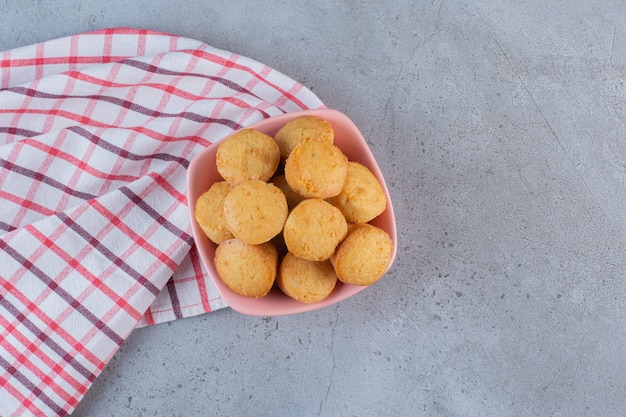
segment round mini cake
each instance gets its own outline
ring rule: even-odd
[[[275,247],[270,243],[255,245],[247,244],[234,238],[222,242],[215,251],[214,263],[220,278],[229,289],[240,295],[253,298],[257,298],[265,296],[273,286],[276,276],[278,264],[278,257]]]
[[[223,216],[223,204],[226,197],[231,189],[230,185],[225,181],[221,181],[215,183],[197,199],[194,212],[196,220],[208,238],[215,243],[218,244],[233,237]]]
[[[341,150],[333,144],[316,140],[306,140],[294,148],[286,162],[284,172],[287,183],[297,193],[306,198],[318,198],[323,199],[339,195],[344,185],[347,173],[348,160]]]
[[[284,257],[288,252],[288,250],[285,243],[283,234],[281,233],[280,233],[270,240],[270,243],[272,243],[276,249],[279,257],[280,258]]]
[[[345,238],[347,231],[347,223],[341,211],[322,199],[307,199],[298,204],[289,214],[285,223],[283,231],[284,240],[289,252],[299,257],[313,261],[322,261],[330,258],[337,246]]]
[[[346,218],[349,223],[367,223],[382,213],[386,207],[386,198],[382,187],[379,181],[369,169],[359,163],[350,161],[348,165],[346,180],[342,191],[337,195],[328,199],[330,203],[339,208]]]
[[[304,198],[291,189],[285,178],[285,176],[281,174],[273,177],[270,182],[279,188],[285,195],[288,205],[289,209],[292,209],[304,199]]]
[[[332,265],[328,260],[319,262],[306,260],[298,257],[288,252],[280,264],[276,282],[281,290],[290,297],[298,301],[306,303],[313,303],[321,301],[328,297],[335,287],[337,282],[337,277]]]
[[[308,139],[319,140],[326,142],[333,143],[334,139],[334,132],[332,127],[328,121],[316,116],[300,116],[287,123],[275,134],[274,138],[280,148],[281,156],[284,160],[288,158],[292,150],[299,144]]]
[[[337,248],[331,259],[339,280],[343,283],[364,286],[371,285],[380,279],[386,271],[391,261],[393,246],[391,238],[384,230],[369,224],[351,225],[347,235]]]
[[[216,164],[218,172],[229,184],[234,185],[250,180],[257,180],[268,181],[276,170],[280,161],[280,149],[272,137],[254,129],[242,129],[220,143],[216,153]]]
[[[259,180],[251,180],[239,184],[233,187],[224,200],[223,209],[223,215],[229,229],[235,237],[249,244],[258,244],[267,242],[281,232],[288,214],[288,208],[285,196],[279,188],[272,184]]]

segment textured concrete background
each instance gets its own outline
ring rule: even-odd
[[[404,1],[201,1],[0,1],[0,46],[2,50],[97,28],[131,26],[177,33],[259,60],[308,85],[329,106],[349,114],[367,137],[391,188],[400,235],[397,260],[386,278],[354,298],[318,312],[289,317],[257,318],[242,316],[229,309],[133,332],[77,409],[75,416],[569,416],[624,416],[626,412],[626,244],[626,3],[619,1]]]

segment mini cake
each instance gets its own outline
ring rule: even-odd
[[[283,233],[284,240],[289,252],[299,257],[313,261],[322,261],[330,258],[337,246],[345,238],[347,231],[347,223],[341,211],[322,199],[307,199],[298,204],[289,214],[285,223]]]
[[[276,186],[282,191],[286,198],[288,206],[290,210],[292,209],[304,199],[304,198],[291,189],[291,188],[287,182],[284,175],[276,175],[269,181]]]
[[[335,287],[337,282],[337,277],[332,265],[328,260],[319,262],[306,260],[295,256],[289,252],[283,259],[280,265],[276,281],[280,289],[288,296],[298,301],[306,303],[313,303],[321,301],[328,297]]]
[[[278,145],[280,150],[282,159],[286,160],[289,156],[292,150],[299,144],[308,139],[319,140],[330,143],[334,142],[334,132],[331,125],[325,120],[316,116],[302,116],[294,119],[287,123],[275,134],[274,138]]]
[[[288,252],[288,250],[285,243],[283,234],[279,233],[273,238],[270,241],[274,246],[276,248],[279,258],[283,258]]]
[[[382,187],[378,180],[368,168],[356,162],[348,162],[348,167],[346,179],[343,189],[338,195],[327,199],[330,203],[339,208],[346,218],[349,223],[367,223],[382,213],[386,207],[386,198]]]
[[[229,184],[234,185],[250,180],[257,180],[268,181],[276,170],[280,161],[280,151],[277,144],[272,137],[254,129],[242,129],[237,132],[219,144],[216,154],[216,164],[218,172]]]
[[[205,192],[198,198],[195,208],[195,216],[196,220],[208,238],[215,243],[218,244],[233,237],[228,227],[223,215],[223,203],[231,188],[229,184],[225,181],[221,181],[215,183]]]
[[[392,240],[384,230],[369,224],[351,225],[346,237],[339,245],[330,259],[340,281],[347,284],[366,286],[374,283],[383,276],[390,264],[393,247]]]
[[[286,198],[280,189],[272,184],[257,180],[252,180],[241,183],[233,187],[224,200],[223,209],[223,215],[229,229],[235,237],[249,244],[258,244],[267,242],[281,232],[288,214],[288,208]]]
[[[255,245],[247,244],[234,238],[222,242],[215,251],[214,263],[220,278],[229,289],[242,296],[257,298],[265,296],[273,286],[276,277],[278,262],[278,257],[275,247],[270,243]]]
[[[339,148],[330,143],[314,140],[306,140],[294,148],[286,162],[284,171],[286,180],[290,187],[298,194],[306,198],[317,198],[324,199],[338,195],[343,188],[347,173],[348,159]]]

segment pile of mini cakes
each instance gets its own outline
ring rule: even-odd
[[[334,143],[334,133],[331,125],[325,120],[316,116],[300,116],[288,122],[272,137],[254,129],[242,129],[219,144],[216,155],[217,169],[223,180],[215,183],[197,199],[195,210],[196,220],[208,238],[217,245],[214,262],[219,277],[230,290],[243,296],[256,298],[265,296],[275,284],[289,297],[304,303],[316,303],[328,297],[338,282],[363,286],[371,285],[382,277],[391,262],[393,242],[384,230],[368,223],[386,210],[386,199],[381,184],[368,168],[354,161],[350,161]]]

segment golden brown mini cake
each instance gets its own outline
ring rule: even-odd
[[[347,173],[348,159],[339,148],[330,143],[314,140],[306,140],[293,149],[285,164],[285,178],[290,187],[297,193],[306,198],[316,198],[325,199],[339,194],[344,186]]]
[[[337,277],[332,265],[328,260],[319,262],[306,260],[295,256],[289,252],[283,259],[280,265],[276,281],[280,289],[288,296],[298,301],[306,303],[313,303],[321,301],[328,297],[335,287],[337,282]]]
[[[292,150],[299,144],[308,139],[319,140],[330,143],[334,142],[334,132],[332,127],[328,121],[316,116],[300,116],[287,123],[275,134],[274,138],[280,149],[282,159],[284,160],[288,158]]]
[[[272,243],[276,249],[280,260],[281,259],[288,253],[288,250],[285,243],[283,234],[281,233],[280,233],[270,240],[270,243]]]
[[[284,225],[283,236],[288,250],[298,257],[313,261],[322,261],[330,258],[337,246],[345,238],[347,231],[347,223],[341,211],[322,199],[307,199],[298,204],[290,213]]]
[[[214,260],[216,269],[220,278],[228,288],[239,295],[255,298],[262,297],[268,293],[272,287],[276,277],[278,262],[277,251],[271,243],[256,245],[247,244],[235,238],[222,242],[216,249]]]
[[[348,165],[346,180],[341,193],[328,199],[329,202],[340,209],[349,223],[367,223],[382,213],[386,207],[386,198],[382,187],[379,181],[369,169],[359,163],[350,161]]]
[[[213,184],[208,191],[204,192],[198,199],[194,210],[196,219],[201,228],[210,240],[217,244],[233,237],[228,227],[223,215],[223,203],[231,188],[229,184],[225,181],[221,181]]]
[[[286,198],[280,189],[274,185],[260,180],[253,180],[241,183],[233,187],[224,200],[223,209],[224,218],[230,230],[235,237],[249,244],[258,244],[267,242],[281,232],[288,214],[288,208]]]
[[[229,184],[234,185],[250,180],[257,180],[268,181],[276,170],[280,161],[280,151],[278,145],[272,137],[254,129],[242,129],[219,144],[216,154],[216,164],[218,172]]]
[[[391,238],[384,230],[369,224],[358,224],[350,226],[347,236],[339,245],[330,259],[335,269],[339,280],[343,283],[364,286],[371,285],[380,279],[386,271],[391,261],[393,246]]]
[[[291,189],[291,188],[287,182],[284,175],[276,175],[269,181],[280,189],[284,193],[287,200],[288,206],[290,210],[292,209],[304,199],[304,198]]]

